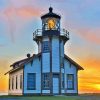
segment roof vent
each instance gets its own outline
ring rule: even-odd
[[[29,58],[32,56],[28,53],[27,56]]]

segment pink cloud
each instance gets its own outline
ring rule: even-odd
[[[41,9],[37,8],[30,7],[28,6],[23,6],[25,7],[15,8],[10,7],[4,10],[4,14],[6,14],[8,18],[9,15],[9,17],[13,17],[13,15],[19,16],[20,17],[24,18],[28,19],[26,18],[30,19],[32,17],[36,17],[40,15],[41,11]]]
[[[21,28],[21,24],[23,27],[23,23],[18,24],[20,23],[16,23],[19,22],[21,20],[25,21],[29,21],[30,20],[35,18],[33,17],[38,18],[36,17],[40,16],[41,11],[40,13],[41,10],[38,8],[29,6],[25,6],[18,8],[16,8],[12,6],[13,7],[9,7],[3,10],[2,13],[5,17],[4,21],[8,24],[6,24],[8,28],[9,33],[8,31],[9,35],[10,33],[11,40],[14,44],[15,40],[15,34],[13,33],[17,32],[15,31],[20,29],[18,28]],[[19,26],[20,24],[20,27]]]
[[[17,8],[17,13],[20,17],[28,19],[26,18],[30,18],[40,16],[40,11],[42,11],[38,8],[28,7],[23,7],[18,9]]]
[[[100,44],[100,29],[96,29],[84,28],[79,28],[78,30],[77,28],[77,33],[82,37],[87,40],[91,42],[93,42],[97,44]]]

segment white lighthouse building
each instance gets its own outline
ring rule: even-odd
[[[41,16],[42,24],[42,28],[40,31],[39,29],[34,32],[33,35],[33,40],[36,41],[36,42],[38,46],[38,54],[33,54],[31,57],[30,54],[27,54],[27,58],[24,59],[16,62],[11,65],[12,69],[8,72],[5,74],[9,73],[9,95],[74,95],[78,94],[78,72],[79,70],[83,70],[83,68],[69,57],[68,56],[64,54],[64,47],[65,43],[69,40],[69,32],[66,30],[65,29],[61,30],[60,25],[61,16],[60,16],[57,14],[53,13],[53,9],[51,6],[49,9],[49,13],[45,14],[46,15]]]

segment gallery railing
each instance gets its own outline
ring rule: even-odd
[[[33,39],[36,39],[38,37],[42,37],[42,29],[37,29],[33,34]],[[63,36],[69,39],[69,32],[67,30],[63,29],[61,29],[60,32],[60,36]]]

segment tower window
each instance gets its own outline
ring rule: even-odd
[[[50,74],[48,73],[43,73],[43,82],[42,86],[43,84],[43,89],[49,89],[50,88],[49,81],[50,83],[49,78],[50,80]]]
[[[27,76],[27,89],[30,90],[35,90],[36,88],[36,74],[34,73],[28,73]]]
[[[67,74],[67,89],[69,90],[73,90],[74,88],[74,74]]]
[[[43,44],[43,50],[41,50],[45,53],[50,51],[50,45],[49,41],[44,41]]]

